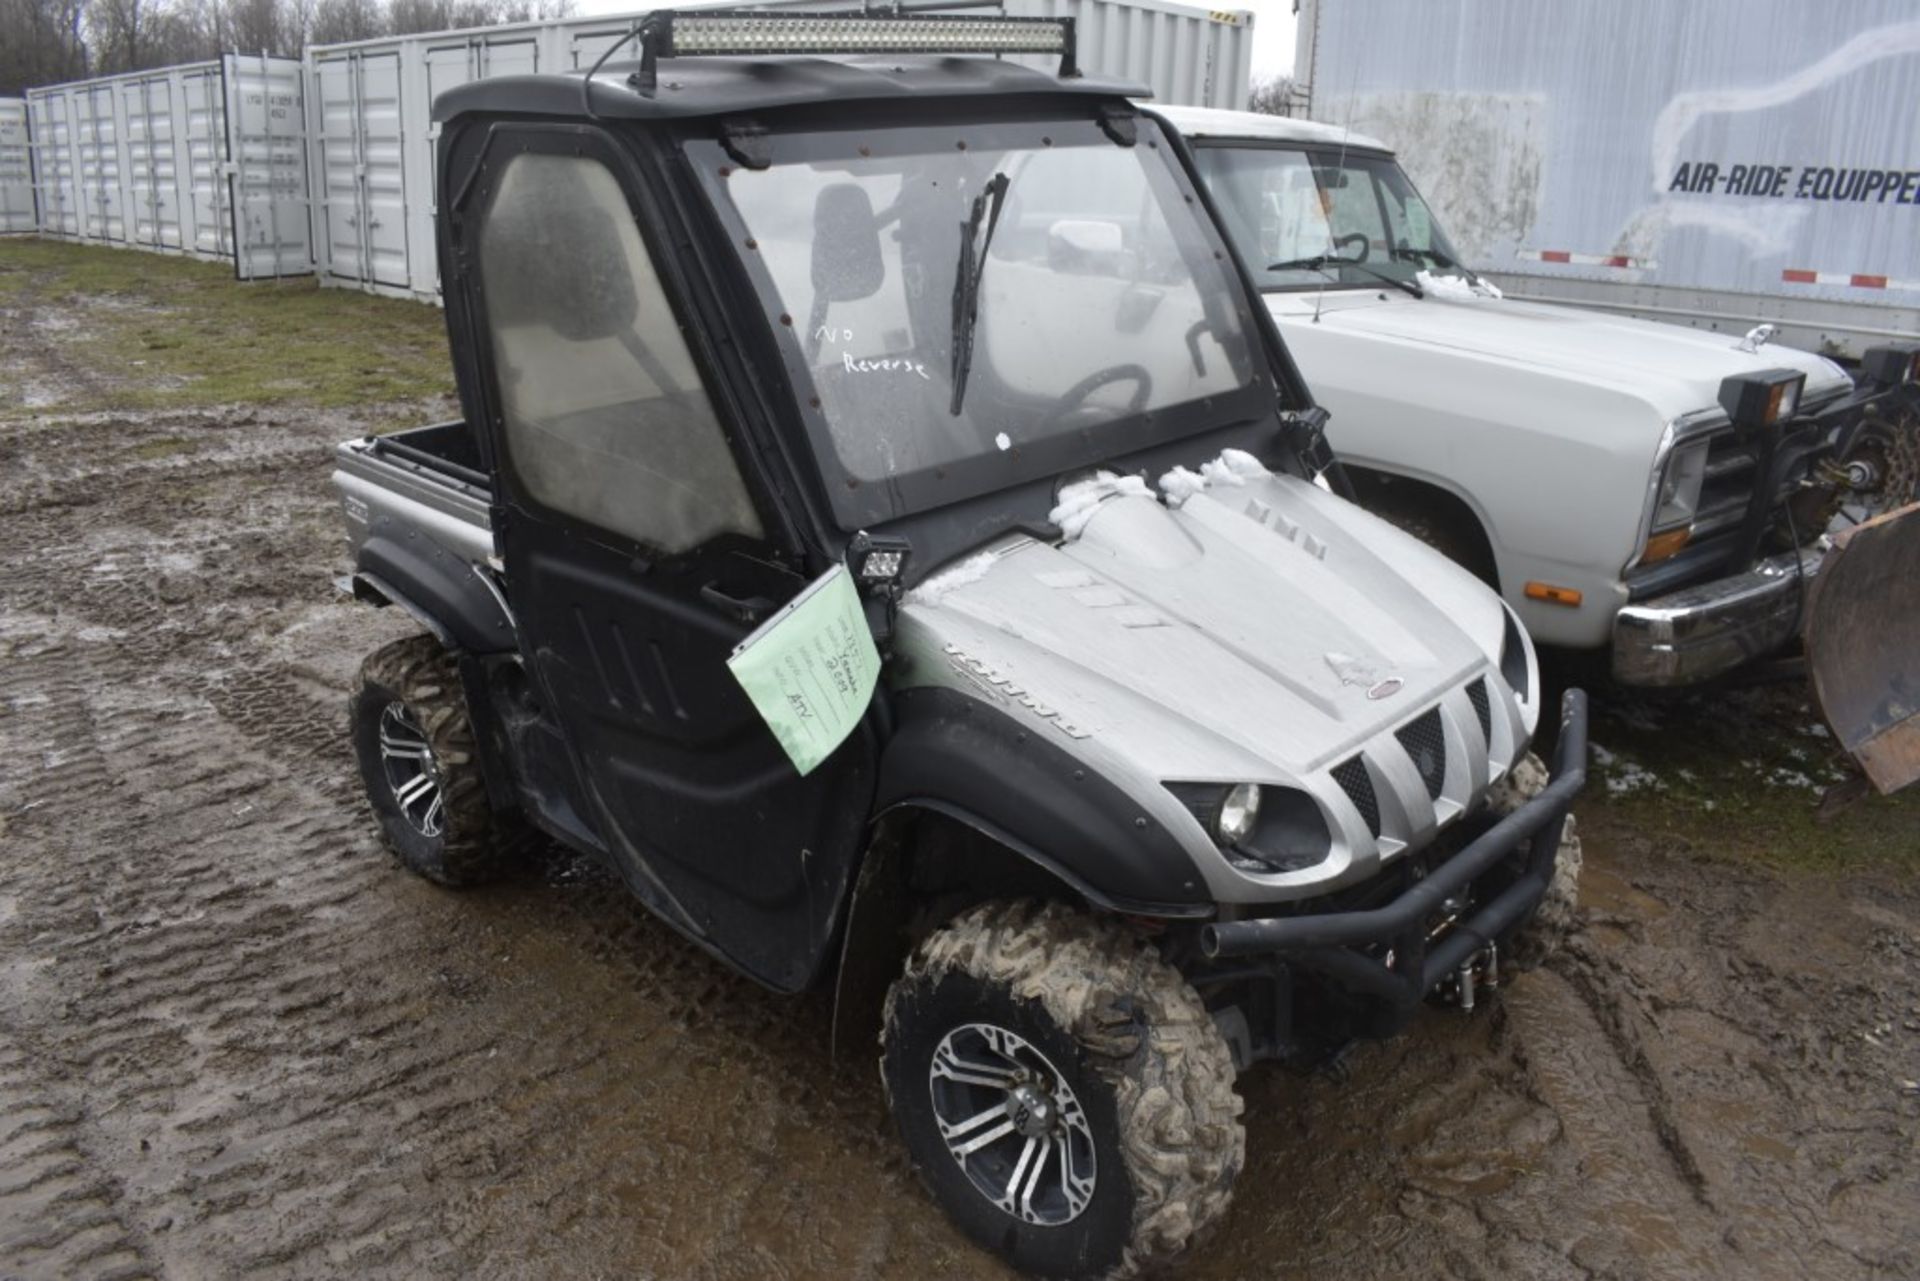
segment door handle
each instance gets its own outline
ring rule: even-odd
[[[701,598],[736,620],[745,623],[755,623],[774,608],[774,601],[759,595],[738,597],[722,589],[718,582],[708,582],[699,589]]]

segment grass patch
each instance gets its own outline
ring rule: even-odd
[[[0,240],[0,305],[30,312],[40,304],[56,305],[77,324],[50,337],[74,367],[99,374],[88,386],[72,388],[57,406],[62,410],[178,408],[216,404],[267,405],[298,403],[334,409],[453,393],[453,383],[442,312],[429,305],[319,287],[314,279],[241,284],[228,266],[155,254],[31,239]]]
[[[1591,736],[1596,749],[1579,812],[1652,838],[1677,837],[1700,853],[1787,868],[1834,873],[1865,867],[1914,871],[1916,847],[1920,847],[1920,784],[1886,798],[1870,793],[1823,816],[1820,805],[1825,789],[1847,777],[1838,748],[1807,701],[1805,686],[1790,683],[1673,698],[1647,698],[1611,692],[1596,700]]]
[[[178,437],[160,437],[136,445],[124,451],[126,457],[137,460],[146,461],[168,457],[194,449],[193,442]]]

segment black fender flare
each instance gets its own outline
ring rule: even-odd
[[[482,576],[485,571],[425,537],[397,537],[377,527],[359,548],[353,579],[356,597],[399,606],[429,630],[449,649],[474,654],[493,654],[515,649],[517,642],[515,623],[496,587]]]
[[[894,696],[894,727],[881,757],[872,840],[864,855],[848,905],[835,984],[832,1038],[835,1058],[857,1059],[872,1047],[886,991],[899,973],[912,944],[907,932],[915,910],[915,892],[905,875],[914,824],[925,814],[967,827],[1096,910],[1185,921],[1211,918],[1217,911],[1200,873],[1174,835],[1130,802],[1124,791],[1045,737],[1060,731],[1044,719],[1024,720],[965,693],[945,688],[917,688]]]
[[[874,807],[876,815],[911,806],[939,813],[963,823],[1046,870],[1096,907],[1133,914],[1182,918],[1211,915],[1214,906],[1203,877],[1181,841],[1116,785],[1047,737],[1062,732],[1050,718],[1017,716],[953,688],[921,687],[895,695],[893,732],[884,749]]]

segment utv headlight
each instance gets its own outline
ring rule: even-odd
[[[1804,372],[1785,369],[1774,369],[1727,377],[1720,386],[1718,400],[1737,429],[1750,432],[1772,427],[1790,420],[1798,409],[1805,380]]]
[[[1252,834],[1260,812],[1261,790],[1257,785],[1243,783],[1230,788],[1219,806],[1214,825],[1216,838],[1224,845],[1230,847],[1242,845]]]
[[[1169,782],[1167,786],[1209,831],[1236,869],[1261,874],[1296,871],[1315,866],[1326,859],[1332,851],[1332,834],[1318,804],[1306,792],[1292,788],[1245,783],[1232,785]]]

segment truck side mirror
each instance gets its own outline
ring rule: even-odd
[[[880,288],[885,276],[878,222],[869,195],[863,187],[853,183],[835,183],[822,189],[816,198],[813,222],[811,277],[817,308],[821,303],[854,301],[872,296]]]

